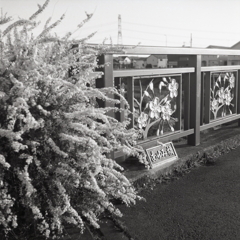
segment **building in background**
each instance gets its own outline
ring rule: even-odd
[[[150,55],[117,55],[113,60],[114,69],[134,69],[157,68],[169,68],[190,67],[191,65],[191,56],[185,55],[178,55],[170,54],[172,55],[158,54],[152,54]],[[202,66],[215,66],[236,65],[240,65],[240,56],[236,56],[232,55],[231,56],[225,55],[202,55]],[[206,48],[217,49],[240,49],[240,41],[230,47],[222,46],[210,45]]]
[[[131,57],[133,66],[133,68],[139,69],[146,68],[146,61],[147,57]]]
[[[207,55],[203,55],[202,58],[202,66],[216,66],[233,65],[240,65],[240,56],[233,56],[219,55],[215,56]],[[228,50],[235,49],[240,49],[240,41],[239,41],[231,47],[219,46],[214,45],[210,45],[206,48],[217,49],[230,49]]]
[[[153,54],[149,56],[146,60],[146,67],[151,68],[167,68],[167,64],[168,60],[167,55],[166,55]]]

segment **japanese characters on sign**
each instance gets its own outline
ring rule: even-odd
[[[161,144],[160,145],[147,149],[146,150],[147,156],[149,161],[152,168],[160,165],[166,162],[169,162],[178,159],[178,157],[172,142],[167,142],[169,143]]]

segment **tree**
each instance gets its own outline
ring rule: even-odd
[[[53,238],[62,234],[64,223],[71,224],[83,231],[85,227],[91,226],[99,228],[98,217],[105,211],[120,216],[120,211],[112,204],[112,199],[118,199],[128,205],[135,203],[136,199],[140,198],[126,177],[121,173],[123,169],[111,158],[109,153],[122,147],[126,154],[139,155],[139,150],[135,146],[138,133],[133,129],[126,130],[130,119],[120,122],[106,114],[109,110],[119,111],[117,108],[100,108],[97,104],[97,100],[109,101],[114,104],[118,104],[120,100],[115,100],[108,97],[107,93],[117,94],[125,105],[125,109],[119,109],[127,112],[128,104],[119,92],[114,88],[108,88],[96,89],[95,84],[96,79],[89,74],[98,67],[97,56],[102,53],[107,51],[108,47],[101,46],[93,47],[88,46],[86,42],[92,35],[80,40],[70,40],[71,33],[61,38],[51,34],[51,30],[59,24],[65,16],[50,25],[50,20],[47,21],[41,33],[37,36],[32,35],[32,30],[37,27],[36,18],[47,7],[49,0],[44,3],[29,19],[21,19],[11,24],[1,32],[0,43],[0,170],[0,232],[7,238],[13,239],[17,236],[24,239],[31,234],[40,235],[46,238]],[[77,26],[81,28],[93,15],[87,13],[87,18]],[[12,19],[5,15],[0,22],[3,24]],[[72,68],[72,74],[67,74]]]

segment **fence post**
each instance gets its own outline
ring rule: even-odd
[[[114,86],[113,71],[113,55],[111,54],[102,54],[102,55],[98,57],[98,64],[101,65],[105,65],[101,68],[97,69],[97,71],[101,71],[105,74],[99,79],[96,79],[96,87],[99,88],[108,87],[112,87]],[[100,100],[99,99],[98,103],[100,107],[114,107],[114,105],[108,102],[107,102]],[[108,112],[107,111],[107,115],[113,117],[115,117],[115,115],[113,111],[112,110]],[[110,94],[106,95],[111,98],[114,98],[113,94],[108,93]]]
[[[184,92],[184,102],[183,100],[184,114],[183,112],[184,124],[183,129],[185,130],[189,130],[190,126],[190,94],[190,73],[186,74],[184,74],[182,75],[183,79],[182,84],[182,89]]]
[[[204,112],[205,108],[204,109],[205,99],[205,89],[204,91],[205,83],[205,74],[203,71],[201,74],[201,94],[202,92],[201,101],[201,105],[200,120],[200,126],[203,125],[204,121],[204,116],[205,116]]]
[[[205,105],[204,110],[204,123],[207,124],[210,122],[210,101],[211,85],[211,72],[206,72],[205,75],[205,95],[201,97],[204,97],[204,101]]]
[[[235,81],[236,83],[235,88],[236,86],[236,104],[237,102],[236,113],[239,114],[240,114],[240,94],[239,90],[240,86],[240,70],[238,70],[237,73],[237,80]],[[238,125],[240,128],[240,118],[238,121]]]
[[[129,116],[131,120],[131,121],[128,127],[131,128],[135,127],[134,126],[134,78],[130,77],[127,80],[127,101],[128,101],[131,113]]]
[[[201,55],[191,55],[189,59],[190,66],[195,68],[195,72],[190,75],[190,100],[191,98],[190,105],[190,128],[194,128],[194,134],[188,136],[188,144],[191,145],[196,146],[200,144],[200,128],[201,108]]]

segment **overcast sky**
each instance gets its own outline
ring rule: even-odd
[[[97,34],[89,42],[98,43],[102,42],[104,38],[112,38],[113,43],[117,43],[118,31],[118,15],[121,14],[122,40],[122,44],[136,44],[157,46],[175,46],[190,45],[190,39],[192,33],[192,47],[206,47],[209,45],[231,46],[240,40],[240,0],[51,0],[47,10],[38,18],[44,23],[50,17],[52,17],[52,22],[58,20],[62,14],[66,14],[64,21],[54,31],[60,35],[70,31],[74,31],[76,27],[85,17],[85,11],[89,13],[94,13],[92,19],[81,29],[74,33],[74,39],[82,38],[91,33],[97,30]],[[43,4],[46,0],[0,0],[2,11],[6,12],[16,20],[20,18],[29,18],[33,12],[37,10],[37,4]]]

